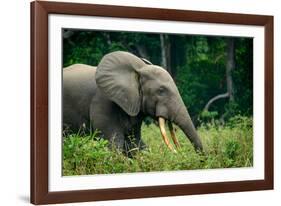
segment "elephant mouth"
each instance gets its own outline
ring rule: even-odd
[[[162,117],[160,117],[158,118],[159,124],[161,135],[162,137],[164,142],[170,150],[176,153],[176,151],[170,142],[168,137],[167,136],[167,135],[165,127],[165,119]],[[168,125],[172,140],[176,147],[177,148],[181,147],[180,146],[180,145],[174,131],[173,125],[171,121],[168,121]]]

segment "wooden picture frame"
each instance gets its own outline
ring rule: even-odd
[[[192,11],[133,7],[111,6],[88,4],[66,3],[39,1],[31,2],[31,177],[31,202],[34,204],[45,204],[89,201],[123,199],[184,195],[214,193],[259,190],[273,189],[273,111],[273,17],[271,16],[240,14]],[[264,107],[264,126],[265,130],[264,137],[264,180],[254,180],[190,184],[138,187],[106,189],[76,190],[66,191],[50,192],[48,188],[49,177],[48,164],[48,90],[49,86],[48,77],[48,14],[58,14],[124,18],[158,20],[164,20],[186,22],[184,21],[223,24],[263,26],[265,31],[264,70],[265,77],[264,80],[265,98]]]

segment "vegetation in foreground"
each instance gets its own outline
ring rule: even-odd
[[[108,148],[108,141],[99,138],[97,134],[87,135],[71,134],[64,137],[63,148],[63,176],[76,175],[101,174],[124,173],[139,172],[164,171],[202,169],[221,168],[250,167],[253,165],[253,131],[252,127],[253,123],[252,118],[240,116],[233,117],[223,126],[215,122],[204,124],[198,128],[198,132],[202,140],[205,151],[204,155],[196,153],[191,144],[180,129],[177,129],[176,134],[182,147],[177,149],[177,153],[170,152],[163,141],[158,127],[153,124],[148,125],[143,125],[142,130],[143,141],[147,144],[148,149],[136,152],[134,158],[128,158],[118,150]]]

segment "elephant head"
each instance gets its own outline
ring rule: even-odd
[[[173,149],[167,137],[165,127],[165,121],[167,120],[173,141],[178,146],[178,142],[174,133],[172,123],[174,123],[180,127],[192,143],[196,150],[203,151],[202,144],[190,117],[177,88],[175,83],[169,73],[161,67],[155,65],[149,64],[150,62],[143,60],[132,54],[127,52],[118,51],[107,54],[103,57],[97,68],[96,79],[97,84],[101,91],[111,100],[117,104],[130,116],[136,116],[141,112],[158,120],[161,133],[164,141],[169,148]]]

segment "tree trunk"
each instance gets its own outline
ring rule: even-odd
[[[109,47],[112,43],[111,38],[110,36],[110,33],[106,32],[102,33],[104,36]]]
[[[166,69],[171,75],[171,45],[169,37],[167,34],[160,34],[161,51],[161,63],[164,69]]]
[[[149,60],[150,59],[147,51],[145,46],[143,45],[141,45],[137,44],[136,46],[135,44],[138,53],[138,57],[139,55],[141,57]]]
[[[235,66],[234,46],[234,38],[228,38],[226,41],[227,44],[226,49],[226,80],[227,92],[222,94],[219,94],[214,97],[211,98],[206,105],[205,104],[204,110],[208,111],[209,108],[211,104],[215,102],[217,100],[224,98],[229,98],[229,102],[235,101],[234,100],[234,91],[233,86],[232,73]]]
[[[234,38],[228,38],[227,41],[227,57],[226,70],[226,74],[227,90],[229,94],[229,101],[234,101],[233,86],[232,73],[235,66],[234,53]]]

